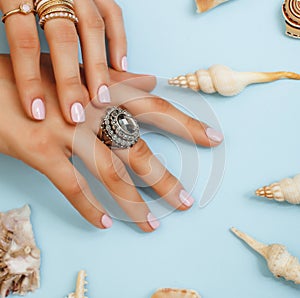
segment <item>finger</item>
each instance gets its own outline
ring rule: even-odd
[[[158,228],[159,223],[155,217],[154,217],[136,189],[122,161],[104,144],[95,138],[95,135],[92,134],[88,136],[85,134],[85,140],[78,143],[75,147],[76,153],[83,161],[94,176],[102,182],[119,205],[131,219],[134,222],[145,232],[151,232]]]
[[[116,83],[120,83],[125,84],[134,88],[135,88],[148,92],[152,91],[155,87],[157,83],[156,78],[155,76],[149,75],[136,74],[127,72],[120,72],[110,68],[109,71],[110,76],[111,80],[115,82]]]
[[[41,120],[45,119],[45,111],[44,94],[41,81],[40,66],[39,57],[40,59],[40,46],[36,24],[34,14],[30,12],[26,15],[20,13],[16,13],[9,16],[5,19],[5,28],[10,50],[15,77],[20,97],[21,102],[26,113],[31,118],[37,120]],[[3,12],[5,13],[15,9],[20,5],[18,1],[3,1],[2,6]],[[27,9],[34,7],[32,1],[27,7],[28,4],[24,4]]]
[[[161,98],[140,90],[121,84],[116,84],[110,88],[112,99],[115,104],[122,105],[141,121],[150,124],[195,143],[207,147],[213,147],[218,145],[223,141],[223,137],[222,133],[215,129],[200,121],[190,117],[176,108],[168,102]]]
[[[106,29],[106,35],[109,43],[110,59],[111,64],[113,68],[119,71],[127,71],[128,67],[127,62],[127,47],[126,36],[123,19],[122,11],[120,7],[112,0],[100,1],[102,0],[97,0],[95,1],[102,16],[104,20]]]
[[[85,122],[85,117],[84,106],[89,102],[89,98],[85,96],[80,76],[78,60],[78,39],[76,29],[73,22],[67,19],[57,18],[46,21],[44,27],[45,33],[49,46],[57,87],[58,94],[61,110],[66,121],[71,124]]]
[[[132,148],[125,150],[115,150],[116,154],[120,157],[122,161],[129,165],[132,170],[162,198],[175,208],[181,210],[187,210],[194,204],[194,200],[183,187],[176,177],[171,174],[153,154],[145,142],[141,138]]]
[[[64,156],[56,156],[59,161],[52,164],[43,172],[61,192],[77,210],[85,219],[95,226],[102,229],[110,228],[112,225],[112,220],[101,205],[96,199],[92,193],[86,181],[82,175],[75,169],[68,159]]]
[[[91,98],[97,97],[100,103],[106,104],[110,103],[110,94],[108,89],[109,79],[108,69],[106,57],[105,36],[105,27],[104,22],[95,5],[92,0],[79,0],[75,2],[75,10],[79,20],[78,27],[85,68],[86,80],[89,92]]]

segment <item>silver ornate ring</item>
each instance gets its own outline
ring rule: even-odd
[[[100,126],[97,136],[104,144],[113,149],[126,149],[132,147],[138,140],[140,136],[139,126],[135,118],[127,111],[119,107],[110,107],[106,112],[106,114]]]

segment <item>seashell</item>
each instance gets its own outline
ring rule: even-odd
[[[160,289],[155,292],[151,297],[152,298],[201,298],[201,297],[196,291],[183,289],[179,289],[163,288],[165,289]]]
[[[286,247],[280,244],[276,244],[266,245],[257,241],[251,237],[235,228],[230,229],[237,237],[241,239],[246,243],[254,250],[264,257],[266,259],[268,267],[274,276],[278,278],[281,277],[289,281],[292,281],[296,284],[300,284],[300,264],[297,258],[293,256],[287,251]]]
[[[30,221],[30,209],[27,205],[22,208],[9,211],[5,213],[0,213],[0,294],[2,298],[7,297],[10,293],[24,295],[38,288],[40,283],[40,275],[39,271],[40,265],[40,252],[36,245]]]
[[[78,272],[76,286],[75,292],[69,294],[68,297],[69,298],[87,298],[85,295],[85,293],[87,292],[87,288],[86,290],[85,286],[87,283],[86,279],[87,275],[85,271],[83,270],[82,270]]]
[[[209,94],[217,92],[224,96],[233,96],[239,93],[247,86],[251,84],[270,82],[282,79],[289,79],[300,80],[300,75],[292,72],[283,72],[285,71],[277,72],[237,72],[230,69],[229,67],[221,65],[214,65],[207,70],[199,70],[194,73],[178,76],[169,80],[170,85],[178,86],[184,88],[190,88],[196,91],[202,91]]]
[[[280,181],[272,184],[268,186],[265,186],[256,190],[256,195],[261,197],[265,197],[271,200],[273,199],[276,201],[281,202],[286,201],[292,204],[300,204],[300,173],[293,178],[287,178]]]
[[[197,7],[197,11],[198,13],[202,13],[207,11],[225,2],[230,1],[228,0],[195,0],[196,2]]]
[[[285,0],[285,1],[282,7],[283,17],[284,15],[286,26],[286,34],[291,37],[296,38],[300,38],[300,1],[298,0]]]

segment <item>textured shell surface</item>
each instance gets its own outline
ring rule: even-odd
[[[257,190],[256,193],[257,196],[265,197],[272,200],[273,199],[279,202],[287,201],[288,202],[292,204],[300,204],[300,173],[293,178],[287,178],[283,179],[280,181],[272,184],[268,186],[265,186]]]
[[[24,206],[23,208],[11,210],[5,213],[0,213],[0,296],[5,297],[10,293],[24,295],[29,292],[33,291],[39,287],[40,276],[39,272],[40,264],[40,252],[36,245],[30,220],[30,210],[29,206]]]
[[[164,288],[158,290],[153,294],[151,298],[201,298],[201,297],[196,291],[192,290],[182,289],[178,289]]]
[[[198,13],[202,13],[211,9],[225,2],[230,1],[228,0],[196,0],[197,10]]]
[[[287,26],[286,34],[294,38],[300,38],[300,1],[298,0],[286,0],[283,5],[282,8],[283,13]]]
[[[182,75],[169,79],[169,85],[178,86],[184,88],[188,88],[210,94],[217,92],[224,96],[234,96],[240,93],[246,87],[251,84],[271,82],[282,79],[289,79],[300,80],[300,75],[296,73],[283,71],[275,72],[241,72],[235,71],[224,65],[212,65],[209,69],[205,70],[200,69],[193,73],[190,73],[186,75]]]

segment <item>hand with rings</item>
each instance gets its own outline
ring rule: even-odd
[[[139,125],[137,120],[157,127],[202,146],[211,147],[219,145],[224,138],[221,133],[201,122],[188,116],[163,99],[147,93],[155,87],[155,78],[108,70],[113,81],[122,83],[114,84],[111,89],[114,106],[97,108],[92,102],[86,109],[87,118],[85,122],[72,127],[66,123],[61,115],[57,99],[55,79],[51,67],[49,55],[41,55],[41,78],[45,93],[48,99],[48,117],[43,122],[39,123],[26,118],[20,104],[11,62],[9,56],[0,55],[0,78],[1,90],[0,99],[1,103],[0,116],[0,152],[20,160],[44,174],[70,202],[84,218],[96,227],[103,229],[112,227],[112,219],[94,196],[86,180],[69,160],[73,153],[80,158],[92,174],[105,186],[109,193],[130,218],[134,222],[145,232],[151,232],[159,228],[159,222],[137,190],[126,168],[126,165],[173,208],[184,211],[192,206],[194,201],[175,176],[171,174],[151,151],[145,141],[139,137]],[[141,90],[134,88],[138,86]]]
[[[40,46],[35,13],[39,19],[39,24],[44,30],[49,46],[57,87],[58,97],[62,113],[66,122],[70,124],[85,122],[84,108],[91,98],[97,97],[101,105],[110,103],[110,94],[107,88],[110,80],[108,71],[105,38],[108,40],[110,63],[115,70],[122,71],[127,71],[126,44],[126,39],[121,8],[112,0],[0,0],[0,7],[8,41],[15,76],[21,102],[26,113],[31,119],[44,120],[46,116],[48,100],[42,86],[40,66]],[[86,86],[82,86],[78,63],[78,41],[80,41],[85,68]]]

